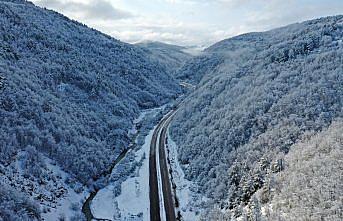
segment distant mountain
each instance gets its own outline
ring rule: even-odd
[[[186,61],[193,57],[189,52],[188,54],[188,49],[189,48],[180,46],[174,45],[158,42],[146,41],[147,42],[142,42],[135,45],[137,45],[145,49],[147,49],[146,53],[151,55],[149,56],[155,60],[156,60],[165,65],[166,68],[172,73],[174,73],[184,65]]]
[[[70,174],[71,179],[91,186],[94,178],[103,172],[129,143],[128,131],[132,128],[133,122],[141,110],[162,105],[174,98],[180,93],[179,86],[164,65],[149,58],[150,53],[138,47],[121,42],[53,11],[42,9],[26,1],[10,0],[0,2],[0,73],[2,85],[0,92],[0,155],[1,187],[5,179],[8,186],[12,185],[11,176],[18,173],[17,162],[26,161],[22,165],[25,172],[25,179],[29,182],[34,181],[43,182],[45,175],[42,170],[46,167],[44,157],[50,158]],[[6,219],[3,214],[7,213],[3,206],[16,210],[15,206],[2,203],[20,200],[20,197],[2,195],[12,191],[1,191],[0,196],[0,215],[6,220],[19,220],[19,218]],[[27,212],[24,208],[22,217],[36,214],[35,208]],[[31,208],[32,203],[27,203]]]
[[[243,216],[247,217],[253,213],[254,208],[260,213],[262,207],[267,208],[278,187],[273,180],[273,175],[289,168],[284,159],[295,144],[303,141],[307,134],[316,134],[330,126],[333,121],[338,121],[343,115],[343,15],[313,20],[261,33],[249,33],[222,41],[206,49],[202,55],[187,62],[175,76],[197,84],[197,88],[187,99],[176,115],[171,127],[171,135],[179,147],[179,159],[183,166],[186,178],[196,183],[198,192],[209,198],[205,208],[218,208],[222,216],[205,217],[204,220],[228,220]],[[332,201],[326,209],[322,204],[312,204],[319,212],[324,210],[322,219],[332,216],[338,217],[337,201]],[[330,181],[321,180],[323,187],[329,182],[340,183],[338,176]],[[267,189],[267,194],[257,195]],[[289,215],[285,214],[284,220],[289,220]],[[276,220],[270,217],[263,217],[268,220]],[[338,189],[340,185],[329,185]],[[310,177],[306,182],[312,182]],[[297,192],[302,192],[300,187]]]
[[[214,75],[217,70],[217,66],[218,67],[224,62],[224,58],[221,56],[216,56],[212,54],[210,54],[206,52],[202,52],[199,56],[196,56],[187,61],[175,74],[174,76],[178,79],[185,82],[190,83],[195,85],[199,83],[204,76],[207,75],[212,78],[212,72]]]

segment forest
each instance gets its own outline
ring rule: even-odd
[[[165,66],[149,56],[148,52],[142,48],[121,42],[53,11],[37,7],[29,2],[21,0],[0,1],[0,102],[0,166],[6,173],[1,180],[19,171],[13,165],[22,151],[27,155],[22,166],[31,179],[39,181],[47,175],[43,172],[46,167],[43,156],[53,159],[62,169],[70,174],[70,179],[91,187],[93,180],[101,174],[123,150],[127,148],[130,141],[128,134],[133,125],[133,121],[142,110],[163,105],[179,95],[181,91],[179,86]],[[1,190],[0,213],[7,212],[3,207],[16,211],[10,204],[3,205],[7,196],[2,196],[13,192]]]
[[[59,204],[65,195],[75,197],[66,210],[72,209],[75,213],[70,220],[80,221],[84,219],[81,209],[83,196],[112,182],[116,197],[122,193],[122,184],[130,176],[135,176],[146,155],[137,161],[134,154],[127,156],[113,171],[107,172],[117,157],[129,148],[143,146],[149,133],[168,110],[178,108],[169,128],[170,137],[176,144],[178,160],[187,180],[192,184],[190,190],[201,196],[199,206],[200,220],[227,220],[252,221],[275,220],[343,220],[342,198],[343,90],[343,16],[331,16],[294,24],[264,32],[247,33],[218,42],[196,55],[187,54],[188,48],[156,42],[130,44],[122,42],[54,11],[38,7],[26,0],[1,0],[0,5],[0,211],[0,221],[20,221],[39,220]],[[155,109],[156,114],[144,116],[142,122],[136,121],[143,113],[152,113]],[[180,82],[190,86],[187,90],[180,87]],[[61,214],[60,220],[65,220],[65,214]]]
[[[305,22],[261,33],[250,33],[228,39],[209,47],[201,58],[192,59],[181,70],[183,76],[198,74],[203,76],[194,76],[189,80],[199,82],[195,91],[191,93],[172,122],[171,131],[172,137],[179,146],[179,159],[183,166],[187,179],[194,181],[197,185],[197,191],[210,199],[207,206],[229,210],[238,218],[243,210],[253,199],[254,194],[266,186],[268,174],[281,172],[285,168],[281,156],[291,152],[292,146],[302,140],[306,133],[319,133],[329,127],[334,121],[343,116],[343,61],[343,16],[335,16]],[[342,175],[342,169],[338,173]]]

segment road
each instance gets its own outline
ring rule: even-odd
[[[175,206],[174,204],[169,176],[167,161],[165,153],[165,146],[166,132],[170,122],[176,110],[172,110],[163,118],[157,126],[153,134],[150,147],[149,162],[149,180],[150,212],[150,221],[161,221],[161,212],[165,212],[165,216],[167,221],[176,221],[175,210]],[[165,211],[160,211],[158,180],[157,170],[160,169],[161,176],[164,205]],[[157,168],[156,158],[157,144],[159,149],[159,160],[160,168]]]
[[[176,221],[175,210],[175,206],[173,198],[171,186],[169,178],[169,171],[167,163],[167,159],[165,149],[165,145],[166,135],[167,129],[172,118],[177,110],[172,110],[160,121],[153,133],[149,153],[149,185],[150,207],[150,221],[161,221],[161,212],[164,212],[167,221]],[[95,220],[99,220],[103,221],[104,219],[94,217],[90,208],[91,203],[100,189],[96,189],[95,191],[91,193],[83,205],[82,210],[87,220],[88,221]],[[159,192],[157,170],[160,169],[162,188],[164,205],[165,211],[160,211],[160,201]],[[129,149],[124,150],[113,163],[109,169],[109,170],[104,172],[103,176],[109,175],[112,171],[115,166],[125,157]],[[157,146],[159,149],[158,154],[160,167],[157,169]],[[100,177],[96,177],[95,180]]]

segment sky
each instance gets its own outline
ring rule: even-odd
[[[343,0],[32,0],[37,5],[54,10],[125,42],[133,43],[145,41],[159,41],[167,43],[188,46],[205,47],[224,39],[244,33],[255,31],[263,31],[293,23],[321,17],[325,16],[343,14]]]

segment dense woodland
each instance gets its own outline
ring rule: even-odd
[[[166,104],[182,93],[177,81],[185,81],[198,86],[186,96],[170,127],[172,138],[178,145],[179,160],[187,178],[195,183],[193,191],[207,199],[202,205],[203,212],[201,220],[339,220],[343,218],[341,192],[342,188],[343,68],[343,16],[328,17],[296,24],[262,33],[249,33],[219,42],[206,49],[199,56],[193,57],[185,52],[185,48],[159,43],[148,43],[132,45],[121,42],[53,11],[43,9],[23,0],[1,0],[0,5],[0,221],[40,220],[42,215],[42,197],[49,196],[54,202],[66,183],[79,194],[85,187],[91,190],[107,182],[102,179],[97,180],[132,140],[131,133],[135,120],[143,110]],[[120,194],[120,185],[128,174],[132,174],[139,165],[130,155],[114,171],[111,181],[116,183],[115,193]],[[159,118],[160,114],[143,118],[147,121],[140,125],[142,133],[137,136],[137,144],[142,145],[144,137]],[[52,163],[68,175],[66,179],[56,175],[48,168]],[[77,213],[72,220],[83,220],[79,205],[72,206]],[[46,193],[37,198],[33,193],[42,186]]]
[[[42,155],[54,160],[77,181],[92,186],[93,178],[98,177],[129,144],[128,131],[133,127],[133,121],[143,109],[161,106],[177,96],[180,90],[178,85],[164,65],[157,62],[144,49],[121,42],[52,11],[39,8],[28,2],[20,0],[12,1],[0,1],[0,74],[1,78],[0,103],[0,167],[7,172],[17,168],[10,166],[18,157],[17,153],[24,151],[27,155],[23,168],[35,179],[41,179],[45,165]],[[4,212],[1,207],[4,200],[0,200],[0,215]],[[1,194],[11,194],[12,192],[2,190]]]
[[[241,209],[239,219],[246,221],[252,220],[256,221],[273,220],[287,221],[310,220],[318,221],[323,220],[341,220],[343,215],[343,209],[341,201],[341,189],[343,188],[341,179],[342,175],[343,133],[343,122],[341,118],[329,125],[331,126],[318,133],[310,132],[303,135],[302,140],[291,146],[290,151],[286,154],[278,155],[283,161],[284,168],[281,172],[275,173],[270,170],[265,179],[265,184],[263,188],[257,191],[247,205]],[[234,213],[228,209],[224,213],[218,208],[210,210],[207,214],[202,217],[202,220],[215,220],[219,221],[230,220],[237,220]]]
[[[179,159],[183,166],[187,179],[197,182],[198,192],[210,198],[209,205],[232,211],[236,217],[242,214],[242,209],[252,201],[253,194],[265,186],[268,173],[278,173],[285,168],[280,155],[288,153],[293,145],[303,139],[303,135],[309,132],[318,133],[332,124],[338,117],[342,117],[343,99],[343,15],[319,19],[289,26],[262,33],[251,33],[235,37],[218,43],[205,50],[203,57],[207,57],[211,71],[204,71],[200,57],[198,65],[191,60],[183,74],[205,74],[201,77],[193,76],[191,82],[201,78],[196,90],[186,100],[187,105],[182,106],[176,116],[171,128],[172,136],[179,146]],[[336,172],[342,177],[342,169]],[[222,60],[218,65],[217,60]]]

